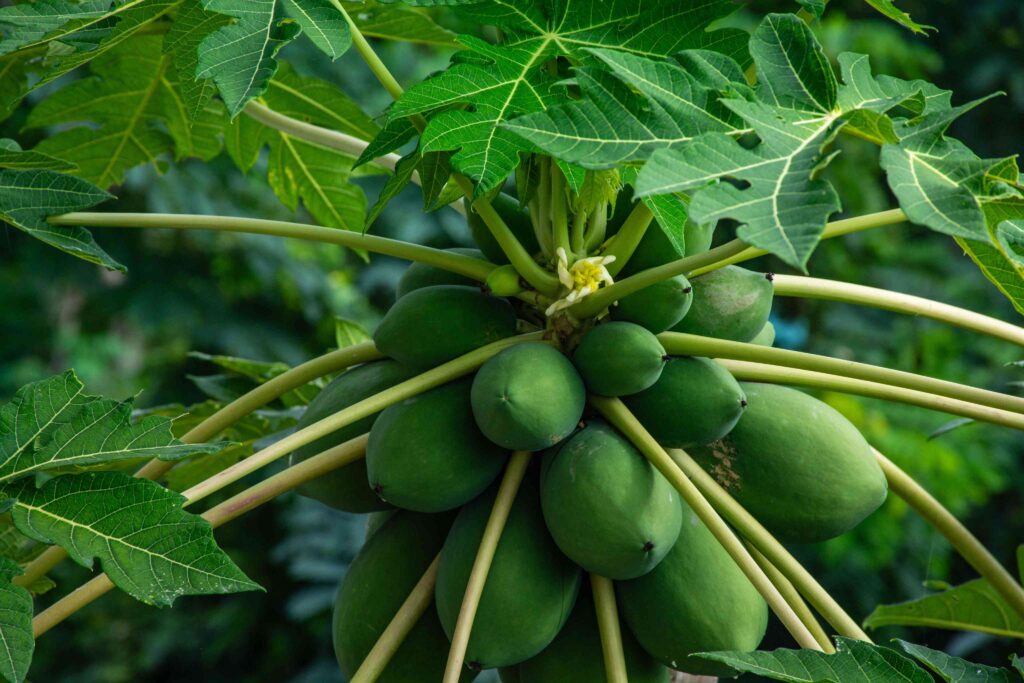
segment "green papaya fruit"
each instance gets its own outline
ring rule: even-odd
[[[528,211],[521,207],[517,199],[505,193],[500,193],[491,199],[491,204],[527,252],[531,254],[537,253],[540,249]],[[497,264],[507,264],[509,260],[486,224],[476,211],[467,205],[467,221],[473,240],[490,261]]]
[[[688,313],[672,330],[673,331],[744,342],[748,342],[758,334],[768,320],[774,292],[771,274],[758,273],[735,266],[726,266],[693,279],[693,302]]]
[[[414,290],[396,301],[382,319],[373,336],[375,344],[381,352],[407,366],[416,369],[425,369],[445,362],[487,344],[512,335],[516,330],[516,315],[511,305],[504,299],[485,295],[479,288],[456,285],[437,285]]]
[[[700,224],[692,220],[688,219],[684,226],[684,230],[685,256],[690,256],[708,251],[710,249],[716,224],[715,222]]]
[[[691,453],[748,511],[781,540],[799,543],[820,542],[842,534],[857,525],[884,502],[887,494],[887,481],[868,443],[854,426],[832,407],[802,392],[786,387],[745,382],[742,386],[750,403],[736,427],[723,439]]]
[[[333,615],[333,641],[336,658],[345,677],[351,678],[407,597],[439,552],[454,518],[454,513],[431,515],[399,511],[368,539],[348,569],[337,591]],[[422,615],[378,679],[378,683],[409,683],[413,681],[441,681],[446,664],[449,642],[442,629],[435,610],[431,607]],[[468,670],[462,680],[467,683],[476,675]]]
[[[639,393],[624,398],[625,404],[658,442],[667,447],[683,448],[710,443],[729,433],[743,414],[747,400],[738,382],[720,365],[709,359],[696,357],[670,357],[659,379],[653,386]]]
[[[637,393],[653,385],[661,375],[665,363],[666,353],[660,342],[650,331],[634,323],[617,321],[597,325],[585,333],[573,354],[573,362],[583,379],[588,390],[596,394],[606,396],[623,396]]]
[[[570,434],[576,427],[582,415],[586,400],[586,391],[582,380],[571,362],[560,352],[548,344],[538,343],[519,344],[504,350],[484,363],[473,380],[471,395],[472,411],[480,430],[493,442],[508,449],[536,451],[553,446]]]
[[[474,669],[510,666],[534,657],[554,639],[571,613],[581,582],[581,570],[560,552],[546,528],[540,506],[537,477],[532,471],[521,484],[499,542],[480,600],[466,654],[467,665]],[[496,486],[464,507],[460,512],[442,549],[436,588],[436,606],[442,625],[449,637],[453,634],[469,575],[495,499]]]
[[[686,315],[692,303],[692,287],[685,276],[680,275],[656,283],[621,299],[610,309],[612,319],[638,324],[655,334],[668,330],[681,321]]]
[[[477,427],[472,415],[470,398],[471,378],[462,378],[391,406],[382,411],[370,432],[366,458],[368,480],[372,489],[384,500],[399,507],[422,512],[436,512],[455,508],[473,499],[486,489],[502,470],[509,453],[487,439]]]
[[[653,571],[641,577],[616,584],[620,615],[643,649],[666,666],[693,674],[722,676],[736,675],[725,667],[689,657],[694,653],[714,651],[751,651],[758,647],[766,630],[768,611],[766,603],[734,561],[692,511],[685,509],[682,528],[675,546]]]
[[[628,276],[644,270],[658,266],[683,258],[685,254],[668,236],[657,222],[652,222],[626,264],[618,274],[619,278]]]
[[[471,278],[419,262],[413,262],[405,271],[399,281],[396,292],[396,298],[400,298],[412,291],[426,287],[438,285],[460,285],[477,287],[481,284]],[[480,259],[487,260],[480,250],[471,248],[450,248],[445,251]]]
[[[497,296],[515,296],[525,289],[523,282],[517,270],[510,264],[506,264],[496,268],[490,272],[486,280],[485,285],[492,295]]]
[[[775,327],[769,320],[761,330],[749,343],[765,346],[773,346],[776,335]]]
[[[364,541],[369,539],[373,535],[392,517],[399,512],[394,507],[390,509],[372,512],[367,515],[366,530]]]
[[[607,679],[599,630],[594,604],[588,587],[584,586],[569,619],[556,639],[541,653],[518,666],[518,678],[512,679],[518,683],[606,683]],[[641,648],[627,628],[621,627],[623,651],[629,683],[669,683],[670,671],[652,658]]]
[[[345,372],[330,382],[312,401],[296,425],[296,429],[302,429],[360,401],[410,378],[414,374],[393,360],[382,360],[355,367]],[[363,458],[355,462],[332,471],[300,486],[297,492],[334,508],[348,512],[362,513],[386,509],[392,506],[382,502],[367,484],[366,463]],[[378,415],[374,415],[362,419],[300,448],[290,455],[290,464],[294,464],[369,431]]]
[[[632,579],[651,571],[672,548],[679,533],[683,509],[677,493],[669,483],[628,440],[603,421],[594,419],[558,448],[545,453],[542,472],[541,493],[542,508],[548,528],[562,552],[585,570],[615,580]]]

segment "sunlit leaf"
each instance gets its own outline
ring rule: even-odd
[[[312,43],[333,61],[345,53],[351,45],[352,39],[348,25],[343,16],[329,0],[284,0],[287,15],[295,20]]]
[[[893,0],[865,0],[865,2],[888,18],[916,33],[922,34],[926,34],[928,30],[934,30],[934,27],[919,24],[911,19],[910,15],[896,7]]]

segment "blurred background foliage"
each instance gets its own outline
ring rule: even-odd
[[[139,406],[197,402],[205,397],[188,376],[215,373],[209,363],[188,356],[189,350],[295,363],[322,352],[334,343],[334,317],[348,318],[371,330],[390,300],[404,263],[375,256],[369,263],[342,249],[254,236],[184,232],[97,231],[98,240],[130,270],[126,275],[106,273],[8,229],[0,233],[0,394],[5,401],[20,385],[74,366],[92,392],[120,398],[137,394]],[[143,607],[120,594],[111,595],[40,640],[33,670],[34,680],[117,683],[123,681],[341,681],[330,647],[330,608],[335,584],[361,541],[365,521],[290,495],[217,532],[240,566],[271,591],[220,598],[183,598],[169,611]],[[1016,0],[901,0],[900,7],[938,31],[924,39],[887,22],[858,0],[833,0],[817,32],[831,55],[847,50],[870,53],[875,71],[905,78],[923,77],[955,91],[958,102],[999,90],[1007,93],[956,123],[953,132],[985,157],[1018,153],[1024,134],[1024,4]],[[930,439],[949,418],[919,409],[836,395],[824,397],[859,426],[872,443],[913,474],[967,523],[1006,561],[1024,538],[1024,506],[1014,484],[1022,479],[1020,436],[992,426],[967,425]],[[1021,358],[1019,348],[926,321],[837,304],[779,299],[774,310],[780,344],[1002,390],[1021,385],[1024,369],[1006,365]],[[920,597],[930,581],[960,582],[973,576],[946,543],[893,499],[859,528],[838,540],[796,552],[853,613],[862,618],[877,604]],[[924,230],[902,226],[864,233],[822,244],[811,262],[811,274],[922,295],[1019,322],[1017,314],[951,241]],[[244,177],[223,157],[209,164],[187,162],[170,168],[137,168],[119,191],[117,210],[231,214],[299,220],[268,193],[260,167]],[[843,138],[840,157],[827,171],[839,189],[847,216],[889,208],[894,204],[877,169],[877,148]],[[419,194],[412,189],[395,201],[373,227],[375,233],[443,247],[466,244],[469,236],[461,219],[452,211],[423,215]],[[282,53],[302,73],[333,81],[376,115],[388,102],[353,53],[331,65],[298,40]],[[886,629],[875,634],[880,641],[897,635],[991,664],[1003,664],[1011,643],[986,636]],[[417,45],[384,45],[381,55],[405,84],[443,67],[450,53]],[[16,137],[28,148],[35,140],[19,132],[31,100],[0,125],[0,137]],[[732,21],[752,25],[762,12],[791,8],[781,2],[753,2]],[[56,573],[60,593],[86,577],[86,571],[66,564]],[[785,635],[773,629],[765,646],[787,645]],[[383,179],[361,178],[373,197]],[[771,271],[782,264],[763,261],[753,266]]]

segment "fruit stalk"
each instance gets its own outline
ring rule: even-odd
[[[529,451],[517,451],[511,456],[484,531],[469,577],[454,632],[444,675],[443,683],[458,683],[462,671],[473,624],[490,568],[513,503],[527,470],[531,455]]]
[[[996,590],[1019,615],[1024,617],[1024,588],[966,527],[916,481],[879,451],[873,451],[885,474],[891,491],[895,493],[947,539],[957,552],[984,578],[989,581]]]
[[[613,584],[610,579],[590,573],[590,579],[599,629],[605,669],[607,676],[607,683],[628,683],[627,673],[618,612]]]
[[[788,550],[730,495],[691,457],[685,451],[670,448],[668,452],[674,462],[694,484],[700,492],[729,523],[773,564],[797,589],[840,635],[868,642],[870,638],[803,566],[790,554]]]
[[[759,592],[801,648],[821,650],[820,646],[726,523],[696,487],[666,452],[631,413],[619,399],[591,396],[590,401],[600,413],[632,442],[676,489],[684,501],[712,533]]]
[[[550,176],[551,190],[550,195],[551,215],[553,242],[556,252],[558,248],[562,248],[571,257],[574,253],[570,237],[567,209],[566,186],[566,181],[565,177],[555,161],[551,159],[548,163],[550,167]]]
[[[668,332],[657,335],[667,352],[673,355],[687,355],[750,361],[842,376],[925,392],[1017,413],[1024,414],[1024,398],[1000,393],[907,372],[809,353],[681,333]]]
[[[1024,416],[1017,413],[919,391],[825,373],[809,371],[774,365],[724,359],[716,360],[736,378],[740,380],[799,386],[846,393],[913,405],[940,412],[944,412],[1024,431]]]
[[[636,248],[639,244],[654,218],[654,215],[644,202],[640,201],[635,206],[625,220],[619,231],[611,241],[605,255],[614,256],[616,260],[607,266],[610,274],[614,276],[625,267]]]
[[[386,667],[407,636],[433,600],[440,556],[438,555],[396,613],[352,678],[350,683],[374,683]]]
[[[351,366],[383,358],[371,341],[356,345],[334,351],[301,364],[262,384],[226,405],[182,436],[180,440],[185,443],[195,444],[206,442],[241,419],[290,391],[316,379]],[[59,546],[51,546],[26,566],[23,574],[14,578],[15,585],[28,586],[44,576],[67,557],[67,552]],[[174,466],[173,462],[153,459],[139,470],[134,476],[152,480],[159,478]]]
[[[245,490],[205,512],[202,516],[215,528],[285,493],[334,469],[347,465],[364,456],[367,434],[327,450],[289,468]],[[114,585],[105,573],[92,579],[38,614],[33,620],[33,631],[36,639],[76,612],[108,592]]]
[[[776,275],[773,282],[775,295],[833,301],[866,306],[933,319],[1024,346],[1024,328],[962,308],[924,298],[856,284],[802,276]]]
[[[50,224],[70,226],[124,228],[167,228],[183,230],[208,230],[269,235],[335,244],[424,263],[483,282],[496,265],[485,261],[451,252],[397,240],[349,231],[291,222],[254,218],[184,214],[79,212],[73,212],[48,218]]]

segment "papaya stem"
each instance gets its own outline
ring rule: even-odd
[[[746,546],[751,555],[776,587],[777,587],[784,598],[814,637],[825,653],[834,654],[836,650],[829,638],[800,594],[786,576],[750,542],[745,540]]]
[[[824,240],[870,229],[906,222],[908,217],[900,208],[883,211],[831,222],[827,226],[820,239]],[[695,277],[719,268],[753,259],[768,254],[767,250],[754,247],[748,247],[734,255],[719,262],[702,266],[693,270],[690,274]]]
[[[1016,413],[914,390],[829,374],[760,363],[722,359],[717,359],[736,379],[750,381],[793,385],[835,391],[908,404],[1024,431],[1024,417]]]
[[[208,230],[269,235],[335,244],[424,263],[483,282],[496,265],[482,260],[456,253],[378,236],[337,229],[285,221],[252,218],[187,214],[80,212],[72,212],[48,218],[50,224],[92,227],[133,228],[166,228],[184,230]]]
[[[364,456],[367,439],[366,434],[328,449],[258,483],[203,513],[203,517],[215,528],[242,515],[274,498],[330,471],[351,463]],[[81,609],[111,590],[114,586],[105,572],[95,577],[35,616],[33,620],[33,631],[36,639]]]
[[[1024,346],[1024,328],[962,308],[920,297],[862,285],[810,277],[786,275],[776,275],[773,282],[775,294],[781,296],[833,301],[866,306],[933,319]]]
[[[513,504],[530,462],[531,452],[518,451],[512,454],[500,485],[471,570],[457,619],[442,683],[457,683],[462,675],[466,652],[477,610],[498,545]]]
[[[843,359],[839,359],[803,352],[674,332],[666,332],[657,336],[669,354],[711,357],[750,361],[806,370],[821,372],[931,393],[1024,415],[1024,398],[996,392],[916,374]]]
[[[625,220],[619,231],[611,241],[604,255],[615,256],[615,261],[607,265],[610,274],[614,276],[626,265],[646,233],[655,216],[643,201],[638,201]]]
[[[607,229],[608,207],[608,201],[601,201],[597,206],[593,213],[589,216],[587,232],[585,236],[584,245],[584,251],[588,253],[595,249],[604,242]]]
[[[309,382],[350,366],[383,358],[371,341],[334,351],[301,364],[262,384],[226,405],[182,436],[180,440],[185,443],[196,444],[206,442],[241,419],[288,392]],[[26,566],[23,573],[12,581],[17,585],[28,586],[44,576],[67,557],[67,552],[59,546],[51,546]],[[160,478],[174,466],[173,462],[153,459],[135,473],[136,477],[153,480]]]
[[[802,648],[822,650],[817,642],[731,529],[694,484],[619,399],[591,396],[589,401],[603,416],[631,441],[634,446],[660,471],[679,493],[684,502],[698,517],[766,601],[771,609]]]
[[[330,0],[331,4],[341,13],[347,24],[351,35],[353,45],[373,74],[392,98],[397,100],[404,93],[403,89],[386,66],[380,59],[344,7],[338,0]]]
[[[438,554],[415,586],[380,636],[367,656],[351,679],[351,683],[375,683],[412,629],[433,601],[440,556]]]
[[[573,253],[581,255],[586,255],[587,251],[585,237],[588,220],[588,213],[581,207],[573,213],[571,243]]]
[[[734,239],[710,250],[636,273],[596,292],[572,308],[573,315],[579,318],[595,315],[615,301],[661,281],[681,274],[693,277],[733,264],[749,260],[767,253],[763,250],[750,247],[742,240]],[[823,240],[873,228],[904,222],[907,218],[901,210],[895,209],[828,223],[821,237]]]
[[[550,197],[553,243],[557,252],[558,247],[564,249],[571,262],[574,255],[574,251],[571,243],[569,229],[567,210],[566,187],[566,179],[553,158],[548,160],[550,171],[551,192]]]
[[[888,481],[890,489],[947,539],[957,552],[984,578],[989,582],[1018,615],[1024,617],[1024,588],[965,526],[937,500],[910,476],[880,452],[872,449]]]
[[[590,573],[590,580],[599,629],[607,683],[628,683],[628,678],[624,654],[620,623],[613,583],[608,578]]]
[[[536,332],[500,340],[470,352],[345,408],[282,439],[194,486],[184,493],[187,500],[193,502],[212,494],[301,447],[392,405],[471,373],[477,369],[488,359],[504,349],[522,342],[540,340],[543,332]]]
[[[783,574],[840,635],[868,642],[872,641],[861,628],[803,566],[793,557],[791,553],[697,463],[691,456],[679,449],[669,449],[668,453],[677,467],[687,476],[701,493],[730,524]]]

